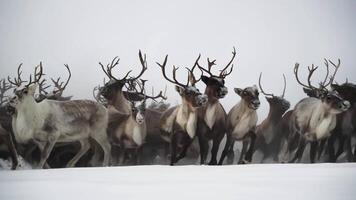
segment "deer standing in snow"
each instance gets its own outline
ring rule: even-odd
[[[29,82],[23,88],[19,87],[15,89],[15,97],[11,100],[15,103],[16,112],[13,116],[12,125],[17,143],[27,143],[31,140],[36,143],[41,152],[41,159],[38,167],[43,168],[52,150],[56,143],[63,142],[67,143],[74,142],[79,142],[81,146],[79,152],[68,162],[67,167],[74,167],[77,161],[89,150],[90,146],[89,139],[94,139],[101,147],[104,153],[103,166],[109,165],[111,145],[108,140],[106,130],[108,122],[108,113],[106,108],[102,105],[94,101],[84,100],[58,101],[45,99],[40,102],[36,102],[34,95],[43,74],[42,62],[35,69],[33,81],[31,75]]]
[[[260,104],[259,97],[259,93],[256,85],[244,89],[238,88],[233,89],[241,98],[240,102],[233,107],[229,112],[227,118],[227,138],[225,147],[220,158],[219,164],[222,165],[224,160],[228,152],[232,158],[234,153],[233,148],[235,141],[242,141],[243,145],[240,157],[238,163],[240,164],[244,163],[251,162],[254,142],[256,137],[255,132],[258,118],[256,110],[259,108]]]
[[[327,84],[325,81],[320,83],[320,87],[314,87],[311,83],[311,78],[313,74],[318,67],[313,66],[308,68],[309,72],[308,79],[308,85],[302,83],[298,77],[299,63],[295,63],[294,72],[297,82],[304,87],[316,93],[319,98],[311,97],[305,98],[297,103],[290,118],[290,132],[291,130],[290,138],[294,138],[297,134],[299,139],[298,144],[297,151],[294,156],[290,161],[291,162],[300,161],[307,143],[311,143],[310,154],[310,159],[312,163],[316,160],[315,159],[318,143],[331,135],[331,131],[336,127],[336,115],[344,112],[349,109],[350,105],[349,101],[345,101],[336,91],[329,91],[326,87],[331,84],[338,69],[340,62],[337,66],[332,77]]]
[[[198,115],[198,108],[204,105],[207,101],[207,96],[202,94],[195,86],[195,85],[200,79],[197,80],[194,76],[193,71],[196,66],[200,56],[197,59],[194,65],[191,69],[187,68],[188,70],[188,78],[187,83],[184,84],[179,82],[176,78],[177,67],[173,66],[173,79],[168,78],[165,71],[166,66],[168,57],[168,54],[162,64],[157,63],[161,69],[163,75],[166,80],[174,84],[176,90],[182,98],[182,104],[171,108],[164,112],[161,117],[161,123],[160,127],[162,136],[166,141],[170,143],[170,150],[171,156],[170,165],[174,165],[176,163],[181,159],[185,157],[188,149],[196,135],[197,131]]]
[[[208,65],[208,69],[203,68],[198,64],[199,68],[210,76],[201,75],[201,79],[206,85],[205,93],[208,97],[208,101],[206,104],[199,108],[198,126],[197,131],[199,140],[201,164],[205,164],[205,161],[208,153],[209,145],[209,140],[213,140],[213,145],[211,151],[211,159],[209,163],[211,165],[217,165],[217,155],[219,147],[221,141],[225,135],[226,131],[226,117],[227,115],[224,109],[219,100],[225,97],[229,90],[225,86],[225,78],[232,72],[233,68],[232,63],[236,55],[236,51],[234,47],[232,54],[232,57],[228,64],[222,69],[219,75],[214,75],[210,69],[215,65],[216,60],[210,61],[209,58],[207,59]],[[226,71],[231,64],[230,72]]]
[[[280,148],[283,143],[283,137],[280,130],[279,124],[281,120],[283,115],[290,107],[290,103],[284,98],[286,87],[286,79],[283,74],[284,86],[283,91],[281,96],[276,96],[271,93],[267,93],[263,90],[261,82],[262,72],[259,78],[259,86],[261,93],[265,95],[265,97],[269,105],[269,112],[267,118],[265,119],[257,126],[256,133],[257,138],[256,139],[254,152],[259,150],[263,155],[260,161],[263,162],[266,158],[272,157],[275,162],[278,162],[278,155]]]

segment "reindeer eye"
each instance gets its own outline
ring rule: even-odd
[[[28,94],[28,90],[24,90],[23,92],[24,94]]]

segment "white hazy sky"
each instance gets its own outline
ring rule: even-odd
[[[9,75],[14,76],[19,63],[23,62],[24,75],[27,76],[39,62],[43,61],[45,73],[49,76],[55,77],[59,76],[66,77],[67,73],[63,64],[68,63],[71,67],[73,76],[65,95],[74,95],[76,99],[85,98],[92,98],[92,88],[102,82],[104,75],[97,62],[108,63],[115,55],[121,58],[119,70],[114,73],[119,76],[124,74],[131,68],[134,75],[140,68],[138,57],[139,48],[147,54],[148,70],[142,77],[149,80],[149,85],[155,87],[156,91],[163,88],[167,83],[169,102],[174,104],[180,102],[180,98],[174,90],[172,85],[162,78],[160,70],[155,62],[162,62],[165,55],[169,53],[168,65],[191,66],[198,54],[202,53],[202,64],[206,64],[206,57],[217,59],[218,69],[224,66],[231,57],[232,46],[236,46],[238,52],[233,73],[225,80],[230,93],[221,101],[228,111],[239,99],[233,91],[233,87],[245,87],[258,83],[259,72],[263,72],[263,82],[266,91],[281,94],[283,84],[282,73],[286,73],[287,81],[286,97],[293,105],[304,96],[301,87],[297,85],[293,73],[293,65],[298,62],[304,67],[313,63],[321,66],[320,70],[316,72],[314,82],[319,81],[324,75],[323,58],[343,60],[336,80],[342,82],[347,78],[351,81],[356,82],[355,72],[356,54],[356,1],[349,0],[269,1],[239,1],[235,0],[223,1],[193,1],[189,0],[169,1],[165,0],[141,1],[132,0],[126,1],[102,0],[98,1],[68,0],[46,1],[33,0],[29,1],[0,0],[0,78]],[[262,103],[259,112],[262,120],[268,111],[268,103],[261,97]],[[185,80],[185,70],[181,68],[180,79]],[[197,86],[203,91],[205,86],[201,83]]]

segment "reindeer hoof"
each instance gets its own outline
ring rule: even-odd
[[[217,161],[211,161],[207,164],[210,165],[217,165]]]
[[[238,164],[250,164],[250,162],[245,160],[241,160],[241,162],[240,160]]]

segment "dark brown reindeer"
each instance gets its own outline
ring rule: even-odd
[[[259,97],[259,93],[257,88],[254,84],[254,86],[245,88],[246,89],[235,88],[234,90],[241,98],[240,102],[233,107],[229,112],[227,118],[227,138],[225,147],[223,151],[220,159],[219,164],[223,164],[226,155],[230,154],[229,157],[232,158],[234,153],[233,148],[235,141],[242,141],[243,145],[240,157],[238,163],[241,164],[251,162],[254,145],[256,137],[255,130],[256,132],[256,124],[258,119],[256,110],[259,108],[260,104]]]
[[[272,93],[266,93],[262,87],[261,80],[262,72],[259,78],[259,87],[262,94],[264,94],[267,101],[269,105],[269,112],[267,118],[262,121],[257,127],[256,132],[256,137],[257,135],[254,151],[260,151],[263,155],[262,159],[259,161],[264,162],[268,158],[272,157],[275,162],[278,162],[278,155],[280,148],[283,143],[281,133],[278,126],[281,120],[283,115],[290,107],[290,103],[284,98],[286,87],[286,79],[283,74],[284,86],[283,91],[281,96],[276,96]]]
[[[197,80],[194,76],[193,71],[197,65],[200,55],[197,59],[194,65],[191,69],[188,69],[188,78],[187,83],[184,84],[179,82],[176,78],[177,67],[173,66],[173,79],[168,78],[165,71],[166,66],[168,57],[168,54],[162,64],[157,63],[161,69],[163,75],[166,80],[174,84],[176,90],[182,98],[182,104],[171,108],[162,114],[161,119],[161,123],[160,127],[162,136],[166,141],[170,143],[170,150],[171,156],[170,165],[174,165],[176,163],[181,159],[185,157],[188,149],[196,135],[198,119],[198,108],[204,105],[207,101],[207,96],[202,94],[194,85],[201,79]]]
[[[18,155],[14,142],[14,137],[11,124],[11,115],[13,111],[9,110],[14,108],[9,107],[9,97],[7,94],[9,90],[13,88],[11,84],[8,83],[5,79],[1,79],[0,82],[0,145],[1,149],[5,149],[4,156],[5,154],[4,160],[11,156],[12,164],[11,169],[14,170],[18,165]],[[21,78],[20,77],[17,84],[21,84]],[[18,69],[19,71],[21,67],[21,64]]]
[[[207,157],[209,146],[209,140],[213,140],[213,145],[211,151],[211,159],[209,165],[217,165],[217,155],[219,147],[221,141],[225,135],[226,131],[226,119],[227,115],[224,109],[219,100],[225,97],[229,90],[225,86],[225,78],[231,73],[233,69],[233,65],[232,63],[236,55],[236,51],[234,47],[232,54],[232,58],[228,63],[221,71],[219,75],[214,75],[211,70],[214,65],[216,60],[210,61],[209,58],[207,59],[208,65],[207,69],[202,67],[197,63],[197,64],[202,71],[206,72],[209,76],[202,75],[201,79],[206,85],[205,94],[208,98],[208,102],[206,104],[199,108],[198,126],[197,130],[200,148],[200,152],[201,164],[205,164],[205,161]],[[227,70],[231,64],[231,68],[228,72]]]
[[[330,82],[321,82],[319,87],[314,87],[311,83],[311,78],[313,74],[318,67],[313,66],[308,68],[309,72],[307,85],[302,83],[298,76],[299,63],[295,64],[294,72],[297,82],[305,88],[309,89],[315,93],[320,98],[311,97],[305,98],[297,103],[291,116],[290,129],[291,131],[290,138],[296,137],[297,134],[299,138],[297,151],[294,156],[290,161],[291,162],[300,161],[307,143],[311,143],[310,154],[310,159],[312,163],[315,162],[315,158],[317,150],[318,144],[320,141],[330,136],[332,131],[336,125],[336,115],[346,111],[350,107],[350,103],[346,101],[335,91],[329,91],[326,87],[331,84],[338,69],[337,66],[335,70],[329,81]],[[293,141],[289,138],[289,142]]]
[[[352,144],[352,138],[356,136],[356,85],[351,83],[346,82],[340,85],[336,83],[330,85],[333,90],[337,91],[343,99],[348,100],[351,104],[350,109],[338,115],[337,116],[337,122],[336,126],[328,140],[327,147],[327,153],[329,157],[329,162],[336,162],[339,156],[346,150],[346,156],[347,161],[352,162],[356,162],[356,148]],[[338,141],[338,148],[336,153],[334,149],[334,144]]]
[[[92,101],[86,100],[60,101],[44,99],[42,102],[36,102],[34,95],[43,74],[42,62],[35,69],[34,77],[30,76],[30,81],[23,87],[15,88],[15,96],[12,100],[17,112],[13,116],[12,125],[17,143],[27,143],[32,140],[37,144],[41,152],[41,159],[38,166],[42,168],[45,164],[53,148],[57,142],[62,142],[67,143],[74,142],[78,142],[82,145],[79,151],[67,165],[69,167],[73,167],[80,158],[89,150],[90,146],[89,139],[93,139],[100,145],[104,152],[103,165],[107,166],[109,163],[111,147],[107,138],[106,128],[108,123],[108,116],[107,109],[102,105]]]

